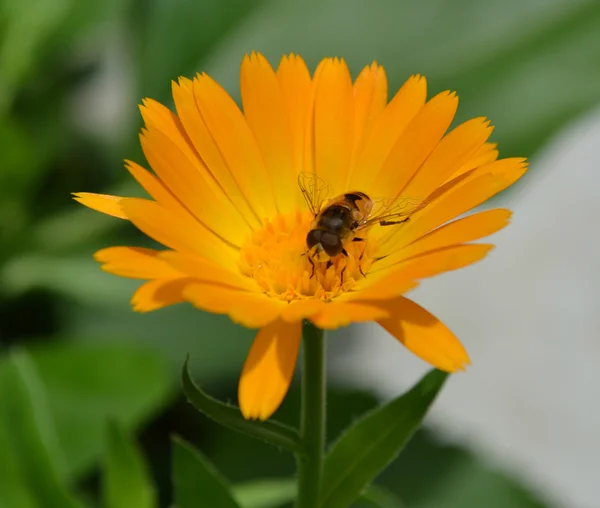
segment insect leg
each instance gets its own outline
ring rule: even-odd
[[[358,259],[358,265],[360,273],[365,277],[367,277],[366,276],[362,269],[360,262],[363,258],[365,251],[366,246],[365,246],[362,251]],[[352,242],[365,242],[366,240],[360,237],[356,237],[352,239]]]
[[[313,277],[315,274],[315,266],[314,262],[310,256],[307,256],[307,258],[310,264],[311,264],[312,270],[311,274],[309,278],[309,279]]]
[[[380,221],[380,225],[382,226],[386,226],[400,224],[407,222],[410,220],[410,217],[406,217],[405,219],[398,221],[388,221],[384,220]]]
[[[340,281],[342,285],[343,283],[343,279],[344,273],[346,269],[347,265],[347,260],[349,257],[349,256],[348,252],[344,249],[342,249],[342,254],[344,255],[345,259],[345,263],[340,273]]]
[[[359,255],[358,264],[359,270],[362,275],[362,276],[366,278],[366,274],[363,271],[361,263],[362,260],[364,255],[364,249],[361,253],[360,257]]]

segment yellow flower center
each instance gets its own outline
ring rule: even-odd
[[[288,301],[310,298],[315,298],[327,301],[342,293],[351,289],[355,284],[369,269],[373,260],[373,242],[368,240],[357,242],[348,242],[345,246],[348,256],[342,254],[331,259],[330,264],[326,261],[314,261],[314,270],[307,253],[306,239],[313,217],[309,212],[296,212],[287,214],[281,214],[267,221],[260,230],[254,232],[242,248],[240,255],[240,268],[244,275],[254,278],[267,295]]]

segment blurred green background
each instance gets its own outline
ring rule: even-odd
[[[196,444],[234,484],[261,477],[284,478],[294,474],[292,457],[221,428],[196,414],[181,398],[177,373],[189,351],[195,379],[209,392],[225,400],[235,400],[237,378],[254,332],[182,305],[145,315],[131,313],[128,301],[137,283],[104,274],[90,256],[99,248],[112,245],[145,245],[146,239],[126,223],[84,209],[70,199],[70,192],[83,191],[134,195],[139,193],[121,165],[125,157],[144,163],[137,136],[141,123],[136,105],[147,95],[170,105],[170,80],[207,70],[237,98],[240,59],[247,51],[260,50],[274,63],[287,51],[301,54],[312,69],[323,56],[344,56],[354,75],[374,59],[386,67],[392,92],[413,72],[428,76],[430,94],[448,88],[458,90],[461,100],[459,119],[484,115],[493,119],[502,156],[532,156],[550,135],[600,100],[600,3],[596,0],[433,0],[426,2],[391,0],[254,1],[164,0],[0,0],[0,508],[37,508],[68,506],[73,495],[89,506],[100,506],[101,465],[104,461],[108,421],[115,421],[138,438],[163,507],[171,504],[169,434],[177,433]],[[434,434],[423,430],[377,483],[394,492],[410,507],[506,507],[527,508],[549,506],[513,477],[493,470],[466,451],[441,444]],[[371,395],[332,385],[330,394],[328,434],[332,437],[377,400]],[[298,395],[295,387],[277,416],[284,421],[297,421]],[[330,338],[331,355],[342,347],[343,331]]]

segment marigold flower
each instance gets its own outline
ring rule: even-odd
[[[424,278],[469,265],[483,258],[493,245],[470,243],[506,226],[511,211],[495,209],[455,219],[515,182],[526,172],[525,158],[499,159],[495,145],[487,141],[493,129],[485,118],[470,119],[448,132],[459,102],[456,94],[445,91],[426,101],[426,79],[418,75],[410,77],[389,102],[385,69],[375,63],[363,69],[354,83],[343,59],[324,58],[312,76],[299,55],[284,56],[275,71],[261,54],[246,55],[241,66],[242,112],[228,94],[210,77],[201,73],[192,80],[181,77],[172,87],[176,113],[152,99],[144,99],[141,111],[145,124],[139,139],[154,174],[128,160],[127,169],[152,199],[127,198],[87,193],[75,194],[77,200],[92,209],[132,222],[139,230],[166,247],[166,251],[124,246],[102,249],[94,255],[107,273],[146,280],[131,298],[134,309],[143,313],[187,300],[203,311],[226,314],[235,322],[259,330],[243,368],[239,388],[239,404],[245,418],[267,419],[279,406],[288,389],[296,362],[304,318],[321,328],[332,329],[355,322],[376,321],[414,353],[441,370],[453,372],[470,363],[467,353],[450,330],[426,310],[402,295]],[[307,254],[306,240],[313,218],[298,186],[298,174],[315,174],[330,186],[330,197],[356,190],[378,198],[411,197],[424,202],[401,227],[374,226],[364,231],[364,241],[346,244],[347,256],[337,256],[328,263],[314,262]]]

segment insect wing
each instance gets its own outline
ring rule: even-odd
[[[314,173],[303,172],[298,175],[298,183],[309,208],[312,214],[316,217],[319,212],[323,202],[327,197],[329,190],[328,184]]]
[[[426,201],[410,198],[396,197],[398,198],[373,200],[373,207],[370,214],[364,220],[360,222],[357,228],[359,230],[368,228],[376,224],[387,225],[399,224],[406,221],[406,219],[426,206]]]

